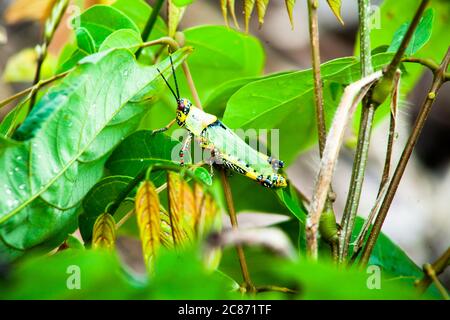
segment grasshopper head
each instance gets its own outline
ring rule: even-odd
[[[192,104],[188,99],[184,98],[180,98],[179,100],[178,98],[177,117],[176,116],[178,125],[183,126],[186,120],[188,113],[189,115],[190,108],[192,105]]]

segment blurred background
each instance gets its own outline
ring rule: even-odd
[[[414,154],[407,168],[382,230],[401,247],[419,265],[434,261],[450,245],[450,212],[449,207],[450,197],[450,110],[449,105],[450,95],[448,82],[441,90]],[[295,29],[291,29],[283,0],[275,0],[270,2],[263,28],[259,30],[256,17],[252,19],[250,33],[258,37],[264,45],[267,55],[265,72],[269,73],[287,70],[298,70],[310,67],[310,56],[308,22],[306,1],[297,1],[294,12]],[[21,1],[28,4],[18,17],[7,14],[7,8],[14,0],[0,0],[0,74],[4,74],[7,61],[11,56],[25,48],[32,48],[40,42],[42,31],[42,19],[46,12],[39,12],[39,4],[42,0]],[[321,50],[322,62],[339,57],[353,55],[355,41],[357,34],[357,10],[356,1],[343,1],[342,15],[346,26],[340,25],[324,1],[320,1],[319,14]],[[364,188],[359,213],[366,217],[375,199],[383,166],[387,138],[388,120],[374,129]],[[431,81],[431,74],[425,73],[413,93],[401,101],[397,130],[398,134],[394,151],[394,164],[396,163]],[[319,161],[317,147],[299,157],[295,164],[288,169],[288,174],[293,183],[309,196],[312,192],[313,183],[318,167]],[[197,0],[187,11],[181,24],[181,29],[202,24],[224,25],[224,21],[220,9],[219,0]],[[344,207],[353,160],[353,150],[343,148],[333,183],[337,198],[335,205],[336,213],[340,216]],[[0,82],[0,100],[16,92],[29,86],[29,83],[18,83],[4,77]],[[57,54],[63,44],[70,35],[69,30],[63,22],[50,49],[52,53]],[[240,26],[244,25],[241,11],[242,5],[241,1],[236,1],[236,9]],[[34,68],[24,65],[22,71],[31,70],[34,74]],[[0,111],[0,120],[6,114],[6,109]],[[448,270],[445,281],[449,283],[450,278]],[[103,1],[87,1],[93,4]],[[381,1],[372,1],[374,6]]]

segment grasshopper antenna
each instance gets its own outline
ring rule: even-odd
[[[170,63],[171,61],[171,66],[173,74],[175,85],[177,95],[178,99],[177,100],[181,99],[180,98],[179,88],[178,85],[175,71],[172,58],[172,56],[169,52]]]
[[[157,69],[157,70],[165,82],[168,87],[175,98],[178,103],[178,101],[179,99],[170,85],[167,80],[158,68]]]

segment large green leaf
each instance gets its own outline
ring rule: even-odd
[[[108,160],[106,166],[113,175],[121,175],[136,176],[145,168],[152,164],[158,163],[161,164],[170,164],[179,163],[178,158],[178,152],[181,148],[181,143],[162,133],[154,134],[150,131],[138,131],[126,138],[116,149]],[[189,163],[191,159],[187,158],[184,162]]]
[[[252,82],[259,80],[277,76],[289,73],[287,72],[281,72],[273,74],[262,76],[237,78],[233,80],[228,81],[218,86],[208,97],[204,104],[204,108],[207,112],[215,115],[222,118],[226,108],[226,105],[231,96],[241,88],[246,85]]]
[[[145,104],[137,103],[138,99],[145,99],[157,93],[163,82],[155,67],[144,67],[138,64],[130,51],[123,49],[117,49],[90,56],[82,61],[79,67],[46,94],[15,134],[23,141],[15,144],[7,143],[0,144],[0,178],[5,192],[0,195],[0,234],[4,241],[13,248],[26,249],[35,246],[56,235],[73,218],[80,201],[89,190],[103,175],[103,167],[109,153],[121,140],[135,129],[142,115],[146,111]],[[174,53],[174,62],[177,67],[190,51],[189,47]],[[170,76],[170,62],[166,59],[157,66],[166,76]]]
[[[231,96],[227,104],[223,119],[224,123],[232,128],[249,129],[279,129],[279,142],[280,158],[288,164],[292,162],[298,153],[305,150],[317,141],[315,117],[315,110],[313,100],[313,78],[311,69],[267,77],[244,86]],[[346,57],[337,59],[324,63],[321,68],[324,92],[324,102],[326,118],[329,124],[339,100],[341,90],[335,90],[336,85],[340,87],[359,79],[359,63],[356,58]],[[380,68],[390,60],[392,54],[380,54],[373,57],[373,62],[376,68]],[[299,137],[293,140],[292,137]]]

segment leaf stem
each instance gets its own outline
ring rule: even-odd
[[[13,101],[31,92],[39,89],[51,83],[64,77],[72,71],[73,69],[70,70],[65,72],[54,76],[46,80],[42,80],[37,83],[31,87],[17,93],[12,96],[0,101],[0,109],[7,105]]]
[[[374,225],[362,254],[360,262],[361,266],[365,266],[368,262],[373,249],[380,233],[383,224],[398,187],[411,155],[417,141],[434,102],[437,94],[439,90],[445,81],[445,75],[450,59],[450,46],[443,60],[439,67],[435,72],[433,82],[425,100],[421,108],[407,143],[404,149],[398,164],[388,187],[386,195],[381,206],[380,211],[375,221]]]
[[[160,11],[162,6],[164,2],[164,0],[157,0],[155,5],[149,18],[145,26],[141,36],[142,37],[142,41],[147,41],[153,29]],[[143,48],[140,48],[136,53],[137,60],[140,56],[142,52]]]
[[[448,266],[450,262],[450,246],[434,263],[430,264],[425,264],[423,268],[424,270],[424,277],[416,282],[415,285],[421,293],[424,293],[433,280],[434,282],[433,276],[435,278],[445,270]]]
[[[349,245],[359,205],[365,173],[367,161],[374,115],[375,113],[375,107],[369,103],[367,99],[364,99],[361,114],[358,141],[353,166],[351,178],[345,207],[341,223],[342,229],[339,244],[339,262],[346,260]],[[372,73],[373,69],[371,61],[370,26],[370,0],[358,0],[358,4],[361,48],[360,51],[361,77],[365,77]]]
[[[238,229],[238,223],[232,195],[231,187],[230,187],[228,179],[226,175],[225,170],[221,170],[221,177],[228,209],[231,225],[234,231]],[[245,256],[244,250],[242,245],[236,245],[236,248],[238,256],[245,287],[246,290],[252,293],[256,292],[256,289],[252,283],[249,272]]]
[[[420,64],[426,67],[432,71],[433,73],[439,68],[439,64],[434,61],[433,59],[419,58],[410,57],[406,57],[402,59],[402,62],[413,63]],[[445,81],[449,81],[450,79],[450,74],[449,72],[445,72]]]

